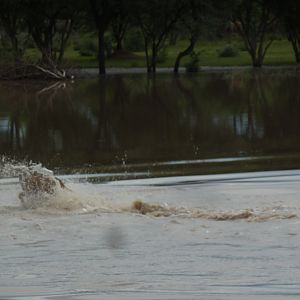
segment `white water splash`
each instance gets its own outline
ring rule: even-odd
[[[25,161],[27,160],[22,161],[18,161],[10,158],[6,156],[1,156],[0,161],[0,178],[6,178],[17,177],[22,173],[26,173],[30,171],[31,169],[34,170],[38,171],[43,172],[42,170],[43,168],[41,164],[35,163],[31,161]],[[45,167],[44,169],[47,170]]]
[[[251,206],[243,207],[237,206],[235,209],[221,208],[208,209],[204,207],[188,207],[174,204],[167,199],[155,199],[144,201],[145,190],[141,190],[139,194],[131,193],[130,187],[128,192],[124,186],[122,194],[118,194],[112,186],[83,183],[66,182],[66,186],[60,187],[60,180],[54,176],[53,171],[47,169],[40,164],[29,162],[17,162],[3,158],[1,161],[2,166],[0,175],[3,177],[8,176],[19,176],[22,189],[24,190],[13,196],[21,198],[20,208],[46,214],[74,214],[97,213],[115,213],[140,214],[155,217],[171,217],[203,219],[221,221],[247,220],[248,221],[264,221],[276,219],[287,219],[299,217],[296,209],[289,210],[276,206],[271,206],[268,208]],[[36,190],[36,185],[33,192],[25,194],[26,188],[22,182],[33,174],[38,174],[42,179],[46,178],[47,180],[56,184],[51,192],[43,190]],[[151,191],[150,186],[146,190]],[[180,204],[186,201],[179,201]],[[7,205],[4,210],[7,211]],[[111,189],[110,193],[106,192]]]

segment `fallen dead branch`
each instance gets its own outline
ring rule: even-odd
[[[68,78],[68,75],[66,71],[55,66],[46,66],[38,64],[28,63],[20,63],[16,64],[11,64],[1,65],[0,70],[0,80],[7,80],[30,79],[47,79],[64,80]]]

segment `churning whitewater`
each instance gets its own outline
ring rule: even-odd
[[[297,210],[290,210],[283,206],[259,207],[251,207],[226,210],[210,210],[197,207],[174,206],[169,204],[167,199],[161,199],[156,202],[146,202],[142,199],[142,193],[139,199],[132,199],[129,204],[126,200],[122,204],[122,199],[118,199],[117,203],[103,196],[101,192],[97,195],[90,193],[89,183],[76,184],[66,181],[67,185],[60,179],[54,175],[52,171],[44,167],[40,164],[29,163],[27,164],[6,162],[3,160],[0,176],[3,184],[9,185],[9,178],[18,177],[20,192],[16,195],[20,200],[20,209],[25,209],[30,210],[34,213],[38,212],[49,213],[51,214],[56,213],[62,214],[63,212],[70,213],[128,213],[148,215],[155,217],[170,217],[174,216],[188,218],[203,218],[203,219],[220,221],[245,219],[249,221],[265,221],[273,219],[289,219],[298,217]],[[8,199],[4,202],[14,201],[15,195],[3,194]],[[6,207],[2,207],[2,211],[8,212],[10,207],[8,202]],[[12,211],[16,212],[16,207],[11,207]],[[147,180],[144,181],[147,186]],[[73,180],[77,178],[73,176]],[[181,203],[185,203],[184,199]]]

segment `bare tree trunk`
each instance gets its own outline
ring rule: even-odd
[[[122,37],[118,36],[116,39],[117,42],[116,47],[116,51],[122,51],[123,50],[122,39],[123,41]]]
[[[59,55],[57,60],[60,65],[62,61],[64,56],[66,45],[68,41],[72,31],[73,27],[73,20],[71,19],[65,21],[65,25],[62,34],[61,32],[61,37],[59,51]]]
[[[273,16],[270,10],[268,10],[264,3],[262,3],[261,12],[262,13],[258,16],[260,21],[255,24],[255,19],[253,19],[253,10],[252,1],[248,2],[249,6],[240,9],[239,15],[236,20],[233,20],[233,22],[239,35],[242,37],[246,46],[247,50],[251,57],[252,61],[252,65],[255,67],[262,67],[266,53],[269,48],[274,40],[273,38],[266,41],[267,33],[276,25],[278,20],[278,16]]]
[[[155,44],[155,42],[153,42],[152,45],[152,55],[151,59],[152,71],[154,73],[156,73],[156,68],[157,54],[157,50]]]
[[[104,36],[105,30],[104,30],[100,28],[98,31],[98,63],[99,75],[104,75],[106,74],[105,61],[105,47]]]
[[[259,55],[257,55],[252,59],[253,67],[258,67],[258,68],[262,67],[263,62],[262,61],[262,57]]]
[[[110,21],[110,15],[106,13],[106,9],[109,2],[109,1],[100,2],[102,3],[101,9],[99,12],[97,5],[97,1],[95,0],[90,0],[90,6],[98,32],[98,65],[99,75],[104,75],[106,74],[105,61],[105,47],[104,36],[105,32],[109,25]]]
[[[11,36],[10,38],[12,46],[12,50],[15,64],[21,63],[22,61],[23,54],[21,49],[19,48],[19,44],[16,36]]]
[[[127,22],[124,21],[123,23],[121,22],[118,24],[113,25],[113,32],[114,38],[116,42],[116,46],[115,51],[122,51],[123,49],[123,40],[125,36],[126,31],[128,26],[127,27]]]
[[[296,62],[299,63],[300,63],[300,37],[298,38],[297,34],[290,33],[288,37],[288,39],[291,43],[293,47],[295,58]]]
[[[42,64],[46,66],[52,66],[53,63],[51,59],[51,50],[47,48],[43,48],[45,49],[40,49],[42,54]]]
[[[148,46],[148,41],[146,37],[144,37],[145,49],[146,58],[147,72],[150,73],[152,72],[152,68],[149,55]]]
[[[192,53],[194,49],[195,43],[196,45],[196,40],[195,38],[191,38],[190,40],[190,44],[188,46],[184,51],[180,52],[179,53],[176,59],[174,67],[174,73],[178,73],[181,60],[182,60],[182,58]]]

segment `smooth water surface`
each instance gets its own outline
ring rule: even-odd
[[[17,82],[0,82],[0,153],[12,157],[41,162],[60,173],[127,172],[129,177],[132,172],[139,172],[135,176],[164,175],[201,174],[248,170],[287,169],[300,168],[300,94],[299,90],[300,76],[296,70],[254,72],[249,70],[228,72],[206,73],[195,75],[182,75],[175,77],[170,74],[160,74],[155,77],[149,77],[143,74],[110,76],[105,78],[78,80],[73,83]]]

